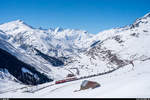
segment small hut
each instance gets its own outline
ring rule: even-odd
[[[96,82],[92,81],[84,80],[81,85],[80,88],[80,90],[83,90],[91,88],[93,89],[101,86],[100,85],[100,84]]]

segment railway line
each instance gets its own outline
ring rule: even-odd
[[[54,84],[48,85],[44,87],[42,87],[36,90],[32,91],[29,92],[34,93],[43,89],[49,87],[56,85],[65,83],[79,80],[84,79],[85,79],[89,78],[103,75],[111,73],[120,68],[122,67],[118,67],[116,68],[115,68],[109,71],[97,74],[95,74],[87,76],[79,77],[80,78],[73,77],[68,79],[64,79],[56,81],[55,82]]]

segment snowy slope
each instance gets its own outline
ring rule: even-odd
[[[6,51],[16,57],[20,60],[28,64],[35,66],[37,69],[46,73],[46,70],[48,70],[48,68],[44,70],[45,66],[43,65],[41,65],[41,63],[37,61],[35,61],[37,60],[33,58],[28,55],[29,54],[19,52],[19,50],[14,47],[9,43],[2,39],[0,39],[0,48]],[[50,69],[49,70],[50,72]]]
[[[100,73],[105,72],[111,70],[115,68],[122,67],[125,65],[134,63],[134,61],[138,60],[142,60],[149,59],[150,57],[150,48],[149,44],[150,36],[150,13],[147,14],[141,18],[137,19],[134,23],[128,26],[120,28],[112,29],[101,32],[95,36],[89,41],[91,41],[95,40],[97,42],[94,42],[88,50],[84,53],[80,55],[80,59],[79,57],[76,57],[74,63],[72,63],[66,66],[66,68],[74,68],[74,67],[79,69],[81,74],[80,75],[82,76],[96,73]]]
[[[12,80],[11,76],[15,77],[15,78],[23,83],[28,84],[32,84],[31,80],[32,78],[36,80],[38,84],[39,83],[40,83],[52,81],[51,78],[50,73],[49,76],[46,76],[48,69],[45,71],[44,71],[45,66],[41,64],[34,59],[29,56],[30,55],[20,53],[19,51],[10,44],[2,39],[0,39],[0,67],[2,74],[0,78],[3,79],[5,79],[5,76],[8,76],[6,75],[10,76],[10,81],[11,80]],[[51,71],[50,68],[49,71]],[[27,71],[28,69],[28,73]],[[45,74],[42,74],[43,73]],[[8,77],[7,78],[9,79]]]
[[[112,73],[105,75],[97,77],[86,79],[88,80],[95,81],[101,84],[101,87],[99,87],[95,89],[81,90],[83,91],[73,92],[78,89],[79,91],[81,83],[85,79],[72,82],[61,84],[49,87],[46,88],[34,93],[29,93],[27,92],[25,93],[22,91],[27,90],[27,89],[22,90],[21,88],[20,90],[13,92],[9,92],[2,94],[0,94],[0,97],[9,97],[13,98],[15,97],[36,98],[40,97],[45,98],[106,98],[104,97],[109,98],[149,98],[150,94],[149,95],[149,90],[150,84],[149,86],[150,79],[149,75],[150,75],[149,65],[150,63],[147,59],[147,61],[137,61],[135,62],[135,66],[133,69],[131,65],[126,66]],[[30,89],[28,87],[28,90],[32,90]],[[36,88],[39,86],[35,87]]]
[[[116,53],[122,57],[123,59],[132,60],[140,59],[140,57],[145,56],[145,58],[150,56],[149,48],[150,32],[150,13],[147,14],[141,18],[139,18],[132,24],[123,28],[109,30],[98,34],[99,39],[104,43],[100,44],[98,44]]]

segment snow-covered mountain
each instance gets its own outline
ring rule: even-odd
[[[22,21],[20,20],[16,20],[18,21],[14,21],[0,25],[0,47],[1,47],[7,52],[18,58],[20,60],[26,63],[31,65],[39,71],[46,74],[51,78],[56,79],[61,77],[67,74],[69,72],[65,69],[61,68],[62,69],[52,67],[55,66],[62,66],[65,64],[65,60],[76,55],[80,55],[78,54],[82,52],[89,46],[87,45],[83,45],[85,41],[83,40],[87,40],[93,36],[93,35],[88,33],[85,31],[69,29],[55,28],[57,29],[46,29],[48,30],[42,29],[36,29],[28,25]],[[58,73],[60,73],[61,72],[60,76]],[[4,67],[2,66],[0,66],[0,67]]]
[[[12,45],[18,48],[22,48],[22,49],[27,51],[30,54],[34,54],[34,48],[38,49],[39,50],[48,55],[58,57],[66,57],[72,55],[76,55],[82,51],[84,51],[88,46],[85,41],[92,37],[93,37],[93,35],[86,32],[86,31],[70,29],[64,29],[57,27],[59,28],[53,29],[47,29],[47,30],[39,28],[34,28],[28,25],[22,21],[20,20],[16,20],[18,21],[14,21],[10,22],[0,25],[0,30],[1,30],[7,34],[10,38],[8,40]]]
[[[65,67],[72,69],[70,68],[77,68],[80,70],[81,76],[92,74],[105,72],[130,64],[134,66],[134,61],[138,60],[142,60],[143,61],[147,59],[150,59],[150,48],[149,44],[150,36],[150,13],[147,14],[141,18],[138,18],[133,24],[120,28],[116,28],[104,31],[99,33],[90,40],[91,42],[94,41],[96,41],[92,43],[90,48],[88,48],[86,52],[80,55],[80,59],[79,57],[76,57],[76,61],[73,63]]]

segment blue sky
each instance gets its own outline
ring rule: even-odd
[[[11,21],[15,20],[20,19],[24,21],[28,24],[36,28],[40,27],[45,28],[54,28],[58,27],[78,29],[86,30],[91,33],[97,33],[103,30],[118,27],[124,26],[130,24],[134,22],[136,18],[141,17],[147,13],[150,12],[150,0],[0,0],[0,24]]]

